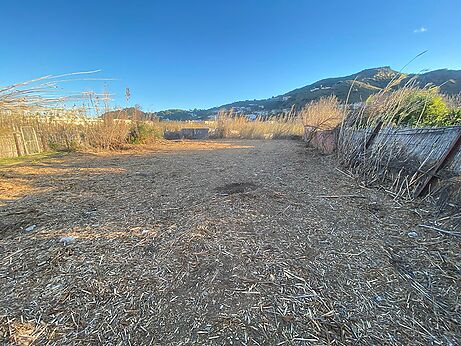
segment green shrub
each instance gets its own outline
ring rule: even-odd
[[[428,89],[416,90],[405,99],[403,101],[401,112],[399,116],[400,118],[400,122],[406,125],[415,126],[443,126],[447,124],[449,111],[442,97],[435,88]]]
[[[164,137],[160,130],[156,127],[142,122],[137,122],[130,130],[128,137],[128,142],[132,144],[145,144],[157,139]]]
[[[446,102],[437,87],[427,87],[422,89],[417,87],[405,87],[394,91],[376,94],[369,97],[366,103],[367,114],[367,118],[381,118],[386,124],[409,126],[413,127],[432,126],[440,126],[461,125],[460,113],[460,109],[453,109],[447,106]]]
[[[443,118],[444,124],[444,126],[457,125],[461,125],[461,109],[453,109],[455,110],[451,110],[447,116]]]

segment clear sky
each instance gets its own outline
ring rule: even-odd
[[[350,74],[366,68],[389,65],[398,70],[416,55],[425,50],[429,51],[409,66],[406,72],[443,68],[461,69],[461,0],[419,0],[363,1],[325,0],[321,1],[293,0],[188,0],[147,1],[89,0],[0,0],[1,45],[0,54],[0,86],[48,74],[58,74],[85,70],[102,69],[98,76],[118,79],[109,83],[109,90],[115,94],[116,104],[123,105],[125,86],[131,87],[132,103],[140,104],[145,110],[157,110],[169,108],[207,108],[238,100],[270,97],[313,82],[319,79]],[[102,91],[104,82],[74,83],[71,88]]]

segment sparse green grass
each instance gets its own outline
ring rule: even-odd
[[[68,154],[68,152],[63,152],[47,151],[49,152],[44,152],[36,154],[17,157],[9,158],[0,158],[0,166],[10,166],[25,163],[36,163],[48,158],[52,158],[64,156]]]

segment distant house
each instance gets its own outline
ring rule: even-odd
[[[207,128],[184,128],[180,130],[180,137],[184,139],[207,139],[209,136],[209,129]]]
[[[331,89],[331,86],[325,86],[321,85],[318,87],[316,87],[312,89],[310,89],[310,92],[313,92],[319,90],[324,90]]]
[[[362,108],[361,107],[365,104],[362,102],[355,102],[357,103],[353,103],[351,106],[351,108],[355,110],[356,109]]]

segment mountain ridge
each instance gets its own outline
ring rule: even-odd
[[[345,102],[348,96],[351,85],[354,84],[349,96],[348,102],[351,103],[363,102],[372,94],[377,92],[388,85],[393,79],[397,80],[401,79],[396,87],[401,87],[412,78],[415,78],[418,85],[422,87],[428,84],[432,84],[440,87],[442,93],[453,95],[461,92],[461,70],[440,69],[426,72],[421,74],[408,74],[393,70],[388,66],[371,68],[352,74],[340,77],[336,77],[326,78],[268,99],[239,101],[213,108],[213,109],[230,108],[237,108],[236,110],[244,112],[258,111],[251,105],[253,104],[266,111],[275,113],[290,109],[293,105],[298,109],[310,101],[319,99],[320,97],[334,95],[341,101]]]
[[[197,120],[213,118],[221,109],[233,109],[237,112],[254,116],[268,116],[288,111],[293,107],[299,109],[309,102],[327,96],[334,95],[342,102],[356,103],[365,101],[371,95],[385,87],[393,80],[400,80],[396,87],[401,87],[412,78],[415,78],[417,84],[422,87],[428,84],[439,86],[442,93],[452,95],[461,93],[461,70],[439,69],[419,74],[408,74],[393,70],[390,66],[377,67],[365,69],[356,73],[339,77],[329,77],[292,90],[280,95],[258,100],[242,100],[206,109],[183,110],[179,109],[172,109],[160,111],[155,113],[158,118],[170,120]],[[146,112],[147,117],[152,117],[153,113]]]

